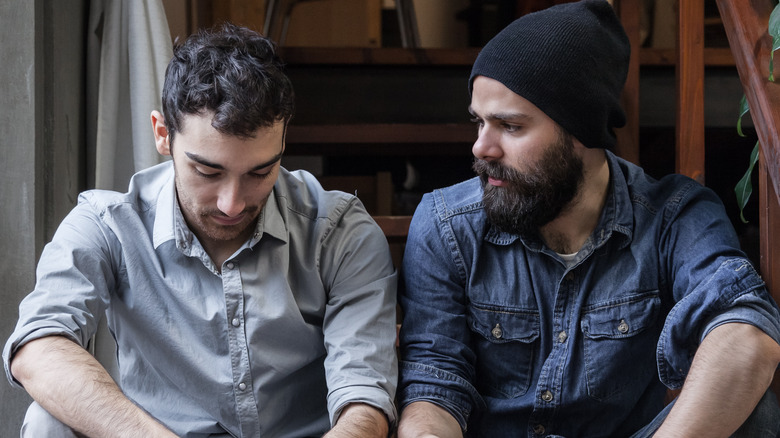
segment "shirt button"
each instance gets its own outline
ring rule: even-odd
[[[567,339],[567,333],[564,331],[560,331],[557,337],[557,341],[560,343],[564,343]]]
[[[237,318],[233,318],[231,322],[231,324],[235,327],[239,327],[240,325],[240,320]]]
[[[543,391],[541,395],[542,400],[546,402],[550,402],[552,401],[554,397],[552,392],[548,390],[544,391]]]
[[[618,326],[618,330],[619,332],[624,334],[628,332],[629,331],[629,327],[625,320],[621,320]]]
[[[234,267],[234,263],[230,262],[226,265],[227,268],[232,270]]]
[[[243,390],[247,389],[245,388],[247,387],[245,383],[241,382],[238,386],[239,390],[243,391]]]
[[[500,326],[500,324],[496,324],[496,325],[492,330],[491,332],[495,339],[501,339],[503,335],[503,331]]]
[[[545,433],[545,429],[543,425],[539,424],[537,424],[537,425],[533,427],[533,430],[534,434],[538,435],[542,435]]]

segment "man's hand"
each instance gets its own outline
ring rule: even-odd
[[[322,438],[387,438],[389,431],[388,420],[382,411],[369,405],[360,403],[354,403],[346,406],[342,411],[335,426]]]
[[[727,437],[733,434],[749,416],[768,388],[780,359],[780,346],[770,337],[754,326],[742,323],[728,323],[713,329],[705,338],[695,354],[691,369],[678,399],[663,424],[656,433],[654,437]]]
[[[398,431],[398,438],[453,438],[462,437],[462,432],[460,426],[455,418],[444,409],[432,403],[426,402],[414,402],[407,406],[402,413]]]
[[[31,341],[17,351],[10,365],[12,375],[42,407],[62,422],[77,431],[91,437],[144,437],[167,438],[176,436],[126,397],[100,363],[79,345],[62,336],[50,336]]]

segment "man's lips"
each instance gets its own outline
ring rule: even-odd
[[[492,177],[488,177],[487,180],[490,185],[498,187],[502,187],[508,184],[507,183],[507,182],[503,180],[497,179]]]
[[[217,216],[211,216],[215,221],[221,225],[228,226],[235,225],[239,223],[244,219],[245,213],[243,213],[235,217]]]

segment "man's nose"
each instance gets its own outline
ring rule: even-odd
[[[218,209],[228,217],[234,217],[242,213],[246,207],[246,203],[244,200],[240,184],[236,183],[230,183],[222,190],[218,198],[217,205]]]
[[[487,126],[483,126],[479,131],[477,140],[474,143],[472,147],[472,153],[476,158],[489,161],[501,158],[503,154],[500,144],[499,135],[496,131],[491,129]]]

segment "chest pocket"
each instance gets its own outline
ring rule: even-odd
[[[470,308],[469,323],[474,334],[473,345],[476,355],[476,386],[480,393],[486,396],[501,398],[513,398],[527,393],[531,377],[531,369],[538,344],[540,321],[538,311],[518,311],[472,305]]]
[[[583,335],[584,360],[588,395],[601,401],[629,390],[638,392],[637,397],[645,390],[651,379],[657,379],[655,354],[659,331],[662,325],[658,320],[659,316],[660,302],[657,292],[650,292],[603,304],[589,307],[584,311],[580,324]]]

